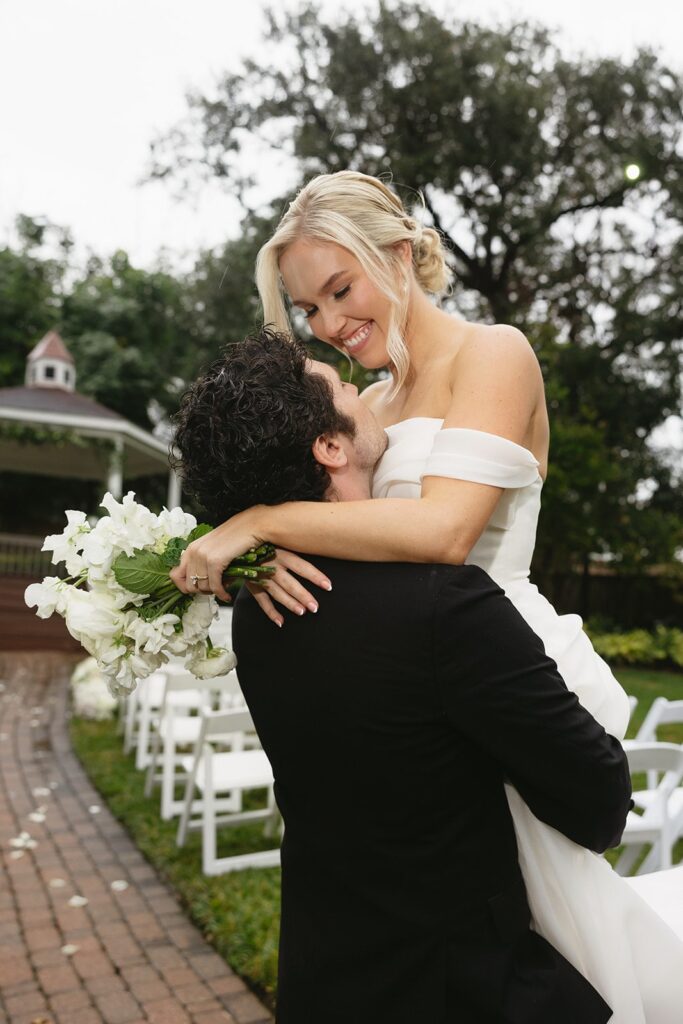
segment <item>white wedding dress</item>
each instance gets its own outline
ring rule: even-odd
[[[462,479],[506,489],[484,531],[471,552],[467,563],[479,565],[496,581],[543,642],[570,690],[610,734],[622,740],[629,720],[628,698],[606,664],[595,652],[577,615],[559,615],[529,580],[529,568],[534,548],[542,485],[537,461],[529,450],[499,436],[468,429],[441,429],[443,420],[422,417],[405,420],[388,428],[389,445],[377,468],[373,484],[373,498],[418,498],[423,476],[430,475]],[[593,984],[613,1010],[612,1024],[681,1024],[683,1020],[683,941],[603,858],[573,843],[557,831],[536,819],[514,788],[506,787],[517,836],[519,854],[535,928]]]

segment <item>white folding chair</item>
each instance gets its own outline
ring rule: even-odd
[[[628,697],[630,713],[630,718],[632,718],[638,704],[638,698],[630,694]]]
[[[637,742],[646,743],[658,741],[657,730],[661,725],[672,724],[683,724],[683,700],[677,700],[671,701],[664,697],[657,697],[653,702],[635,738]],[[647,778],[647,791],[654,789],[656,785],[655,773],[649,772]],[[638,806],[642,806],[636,798],[637,794],[634,794],[634,800]]]
[[[235,671],[225,676],[200,681],[185,669],[170,674],[166,681],[158,717],[152,724],[153,735],[144,795],[150,796],[156,782],[161,782],[161,818],[167,821],[182,811],[183,801],[175,796],[176,785],[185,781],[187,776],[183,768],[183,755],[180,749],[195,746],[200,732],[200,718],[191,711],[209,710],[217,705],[223,707],[244,704]],[[243,737],[234,736],[235,743],[243,741]]]
[[[643,743],[632,741],[624,743],[631,773],[653,772],[657,779],[656,787],[650,790],[650,797],[641,815],[632,810],[628,815],[626,827],[621,842],[627,848],[621,855],[615,866],[618,873],[622,875],[629,873],[647,845],[652,847],[638,870],[638,874],[671,867],[673,846],[683,827],[683,813],[675,808],[672,802],[672,795],[676,793],[683,777],[683,748],[675,744],[663,743]]]
[[[278,866],[280,862],[280,848],[217,858],[217,828],[221,825],[236,825],[264,820],[267,824],[263,834],[272,834],[274,824],[280,820],[274,800],[272,768],[263,750],[232,750],[220,752],[214,748],[230,742],[232,737],[254,729],[249,710],[234,709],[220,712],[201,711],[201,731],[193,755],[184,759],[184,766],[188,774],[184,803],[177,835],[177,846],[183,846],[189,829],[202,829],[202,865],[204,874],[213,875],[254,867]],[[235,810],[234,793],[267,788],[267,803],[265,807],[249,811]],[[202,793],[202,801],[194,801],[195,788]]]

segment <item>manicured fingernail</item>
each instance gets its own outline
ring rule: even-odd
[[[279,619],[275,620],[274,619],[275,624],[279,627],[281,628],[283,625],[283,620]]]
[[[318,605],[314,602],[309,602],[307,606],[310,611],[314,613],[317,613],[318,609]]]
[[[305,608],[301,607],[298,607],[297,610],[297,614],[301,616],[303,616],[305,613]]]
[[[323,583],[323,586],[326,590],[331,591],[332,589],[332,585],[330,581],[328,580]]]

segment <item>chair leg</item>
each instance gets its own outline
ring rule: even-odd
[[[184,846],[186,840],[189,823],[191,817],[196,775],[201,754],[199,753],[194,757],[192,769],[188,776],[185,789],[183,806],[176,838],[176,845],[180,847]]]
[[[126,705],[124,736],[124,754],[130,753],[135,744],[135,727],[138,714],[138,703],[137,693],[135,690],[128,698]]]
[[[615,869],[619,875],[624,876],[628,875],[642,852],[643,848],[646,844],[642,843],[636,843],[628,846],[622,854],[616,864]]]
[[[148,799],[152,794],[154,786],[157,767],[160,743],[160,734],[158,730],[153,734],[152,747],[146,777],[144,794]]]
[[[167,721],[167,730],[164,742],[162,756],[161,807],[161,819],[166,820],[173,818],[173,810],[172,806],[174,797],[175,769],[175,755],[176,751],[172,725],[172,717],[170,714]]]
[[[203,753],[205,768],[205,778],[203,798],[202,843],[202,866],[204,874],[211,874],[216,862],[217,856],[216,813],[211,760],[212,752],[206,749]]]
[[[141,702],[139,714],[138,739],[136,753],[136,769],[143,770],[149,765],[149,752],[150,722],[151,710],[146,702]]]

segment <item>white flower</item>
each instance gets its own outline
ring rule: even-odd
[[[135,651],[137,655],[141,652],[157,654],[165,647],[170,639],[175,636],[175,626],[178,621],[178,615],[167,613],[147,622],[139,615],[133,615],[124,630],[125,634],[135,641]]]
[[[112,717],[117,706],[117,700],[110,694],[106,679],[102,673],[99,678],[78,685],[73,692],[73,711],[76,716],[92,720],[105,720]]]
[[[66,605],[66,592],[72,588],[62,580],[57,577],[46,577],[42,582],[29,585],[24,592],[24,600],[28,607],[36,607],[37,616],[44,619],[48,618],[56,611],[63,616]]]
[[[67,627],[72,636],[83,643],[85,639],[92,640],[94,646],[103,641],[110,641],[123,630],[124,616],[106,591],[99,590],[86,591],[70,587],[66,602],[65,617]],[[90,647],[85,647],[91,652]]]
[[[64,562],[70,575],[75,576],[81,573],[85,567],[84,561],[79,553],[82,549],[85,540],[91,529],[84,512],[73,510],[66,510],[67,526],[62,533],[46,537],[42,547],[42,551],[52,551],[52,564]]]
[[[159,529],[157,517],[148,509],[134,500],[134,492],[130,491],[119,503],[108,491],[100,504],[109,512],[109,516],[103,516],[86,537],[83,544],[83,557],[88,566],[90,581],[107,581],[112,563],[121,552],[131,556],[136,550],[155,546]]]
[[[165,541],[177,537],[186,538],[197,525],[196,519],[193,515],[186,513],[180,507],[176,507],[170,510],[164,508],[157,518],[159,528]]]
[[[201,640],[205,640],[217,609],[216,599],[212,596],[196,596],[182,616],[182,635],[187,644],[194,644]]]
[[[218,647],[207,650],[203,644],[198,644],[194,652],[186,663],[186,667],[198,678],[205,679],[226,675],[236,666],[237,660],[234,652]]]

